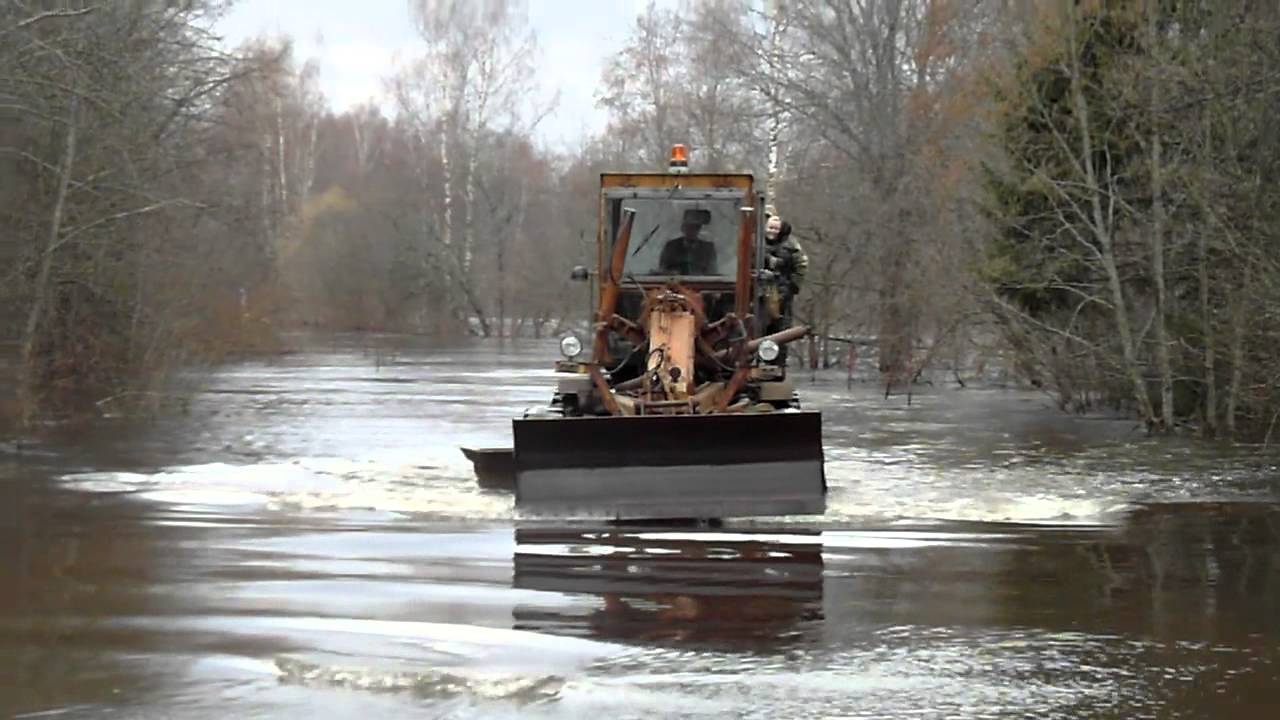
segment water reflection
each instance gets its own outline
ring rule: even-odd
[[[517,605],[512,612],[517,628],[614,640],[672,642],[721,646],[749,646],[794,639],[815,628],[822,617],[823,573],[821,534],[813,532],[731,534],[719,532],[675,532],[668,530],[617,529],[613,530],[517,529],[513,584],[514,588],[592,597],[590,607]]]
[[[138,522],[139,513],[127,506],[106,501],[94,502],[17,480],[0,482],[0,623],[0,716],[63,706],[104,702],[126,696],[142,701],[150,691],[146,676],[120,657],[144,643],[136,634],[114,630],[110,622],[121,615],[164,612],[162,606],[140,591],[165,571],[165,554],[151,531]]]
[[[501,444],[514,413],[545,398],[547,351],[495,353],[492,346],[368,355],[337,345],[267,363],[228,367],[214,376],[186,417],[145,424],[114,420],[26,446],[0,442],[0,717],[32,712],[61,717],[509,717],[808,717],[1267,718],[1280,706],[1280,514],[1273,458],[1170,440],[1131,439],[1112,421],[1067,418],[1005,393],[935,392],[907,405],[818,383],[803,391],[824,412],[833,500],[827,517],[705,531],[674,528],[512,528],[509,498],[479,491],[458,446]]]
[[[1130,514],[1117,538],[1080,548],[1097,581],[1093,586],[1097,604],[1107,607],[1129,607],[1147,617],[1145,632],[1158,636],[1174,638],[1197,636],[1209,639],[1246,639],[1259,633],[1280,634],[1280,506],[1268,503],[1206,503],[1163,504],[1138,507]],[[1146,603],[1145,612],[1135,605]]]
[[[1119,632],[1159,640],[1242,638],[1252,633],[1280,633],[1280,506],[1267,503],[1190,503],[1146,505],[1131,511],[1115,525],[1084,527],[985,523],[932,525],[909,529],[829,531],[823,535],[829,620],[829,632],[850,632],[860,625],[922,624],[957,627],[1031,627],[1112,634]]]

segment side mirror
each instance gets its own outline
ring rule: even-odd
[[[570,275],[570,279],[573,281],[588,281],[590,273],[585,266],[579,265],[573,268]]]

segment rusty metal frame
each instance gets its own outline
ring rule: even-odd
[[[743,201],[739,236],[737,274],[735,292],[735,314],[739,317],[748,316],[753,296],[753,278],[755,243],[755,209],[752,203],[752,194],[748,188]]]
[[[597,214],[597,275],[602,281],[598,289],[594,364],[589,372],[608,412],[614,416],[622,413],[600,366],[607,358],[607,342],[601,342],[601,336],[613,329],[635,340],[636,324],[618,316],[605,304],[615,300],[619,291],[611,272],[618,259],[614,239],[610,235],[610,203],[621,192],[634,189],[637,197],[654,195],[659,191],[675,189],[714,191],[719,197],[727,193],[740,198],[740,225],[737,245],[736,274],[732,281],[699,281],[695,285],[698,290],[734,291],[733,313],[713,325],[707,325],[698,293],[692,297],[704,333],[695,339],[701,356],[712,345],[738,329],[744,334],[724,358],[736,368],[730,380],[714,403],[715,409],[723,413],[749,378],[751,357],[749,347],[754,324],[750,321],[754,295],[754,275],[760,220],[757,210],[754,177],[749,174],[694,173],[681,175],[665,173],[601,173]],[[648,308],[657,294],[670,287],[670,279],[635,279],[644,295],[643,305]],[[628,241],[631,227],[629,222],[625,228]]]

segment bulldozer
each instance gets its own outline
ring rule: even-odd
[[[622,520],[693,519],[824,514],[826,497],[820,412],[805,411],[780,359],[784,345],[807,336],[806,327],[787,327],[767,335],[762,331],[777,319],[777,278],[765,267],[765,197],[750,174],[690,173],[685,147],[676,145],[666,172],[601,174],[596,268],[574,267],[572,278],[589,283],[593,317],[585,340],[572,332],[561,338],[555,389],[549,402],[513,420],[513,450],[465,450],[479,472],[497,467],[513,471],[516,509],[523,514]]]

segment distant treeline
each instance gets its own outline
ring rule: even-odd
[[[0,7],[0,214],[5,220],[1,321],[19,345],[23,408],[30,413],[153,386],[170,368],[235,352],[272,350],[283,327],[534,335],[580,314],[586,292],[568,281],[568,267],[594,261],[598,172],[661,168],[671,143],[688,144],[694,169],[754,171],[812,258],[796,311],[823,336],[874,337],[881,374],[900,381],[938,364],[1007,365],[1071,410],[1126,407],[1157,432],[1183,426],[1245,438],[1264,438],[1280,416],[1277,233],[1280,90],[1280,5],[1242,0],[785,0],[692,0],[670,10],[649,5],[606,66],[596,97],[609,123],[572,152],[552,152],[535,140],[546,113],[533,89],[556,81],[539,72],[539,47],[519,1],[410,0],[407,4],[422,41],[415,60],[386,72],[392,105],[332,113],[319,92],[315,67],[296,64],[287,41],[265,40],[227,51],[209,32],[219,0],[182,3],[9,3]]]

